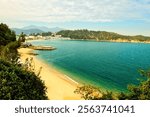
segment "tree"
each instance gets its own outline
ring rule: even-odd
[[[49,98],[46,95],[46,87],[44,83],[34,72],[29,72],[31,71],[26,70],[22,67],[19,67],[18,65],[7,62],[1,59],[0,60],[0,99],[9,100],[44,100]]]
[[[75,93],[79,94],[82,96],[80,97],[86,100],[114,100],[115,99],[112,92],[106,91],[107,92],[102,92],[99,88],[89,85],[85,85],[83,86],[79,86],[75,91]]]
[[[10,30],[8,26],[5,24],[1,23],[0,26],[0,46],[4,46],[11,42],[16,41],[16,35],[14,31]]]
[[[5,46],[1,48],[0,53],[0,58],[4,59],[5,60],[11,61],[12,62],[16,62],[19,56],[18,51],[17,50],[19,46],[20,48],[20,43],[17,41],[13,42],[11,42]]]
[[[82,98],[86,100],[98,100],[102,95],[101,94],[101,90],[100,92],[99,88],[91,86],[92,85],[85,85],[83,86],[79,86],[74,92],[81,95],[81,99]]]
[[[22,32],[19,37],[18,41],[21,42],[25,42],[25,34]]]
[[[40,79],[39,74],[39,72],[37,76],[33,71],[28,71],[31,70],[32,70],[32,64],[28,64],[31,66],[27,67],[23,67],[25,66],[21,64],[19,64],[17,59],[19,58],[17,48],[20,47],[20,42],[16,41],[16,36],[14,32],[9,29],[7,25],[3,24],[0,24],[0,99],[11,100],[30,100],[34,99],[35,100],[39,100],[48,99],[48,97],[46,95],[46,87],[43,81]],[[22,36],[24,36],[23,33]]]
[[[105,91],[107,92],[102,92],[102,97],[98,98],[101,100],[115,100],[115,98],[113,92]]]
[[[51,36],[53,34],[50,32],[44,32],[43,31],[42,36]]]

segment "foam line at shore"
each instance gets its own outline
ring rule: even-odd
[[[79,85],[79,83],[69,77],[70,76],[64,75],[65,77],[66,78],[76,84]]]

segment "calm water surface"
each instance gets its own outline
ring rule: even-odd
[[[38,51],[36,52],[40,54],[39,55],[38,57],[42,59],[46,62],[53,66],[60,71],[64,73],[76,81],[82,83],[95,85],[108,90],[122,91],[126,91],[128,83],[129,84],[137,84],[140,82],[136,79],[141,78],[141,77],[138,72],[138,70],[142,69],[146,69],[150,68],[150,44],[134,43],[122,43],[104,42],[84,41],[80,41],[54,40],[47,40],[43,41],[33,41],[32,44],[37,45],[42,45],[53,46],[57,48],[56,50],[52,51]]]

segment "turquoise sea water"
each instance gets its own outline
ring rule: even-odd
[[[57,48],[56,50],[52,51],[35,51],[40,54],[39,55],[38,57],[42,59],[46,62],[67,75],[76,81],[82,83],[89,84],[101,87],[101,88],[109,90],[122,91],[126,91],[127,89],[127,85],[130,84],[138,84],[139,82],[137,79],[141,77],[138,72],[139,69],[146,69],[150,68],[150,44],[134,43],[125,43],[103,42],[86,41],[64,40],[46,40],[44,41],[32,41],[32,44],[37,45],[42,45],[53,46]]]

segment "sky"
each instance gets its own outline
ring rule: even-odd
[[[115,32],[117,33],[129,35],[141,35],[150,36],[150,0],[0,0],[0,22],[8,24],[10,28],[20,28],[31,25],[51,27],[58,27],[66,29],[84,29],[95,30]]]

